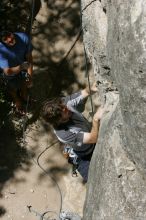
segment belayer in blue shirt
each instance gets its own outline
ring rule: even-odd
[[[1,32],[0,33],[0,69],[3,71],[5,80],[7,81],[7,85],[8,91],[12,98],[18,112],[22,114],[24,113],[23,108],[23,102],[27,102],[28,92],[28,85],[32,84],[33,63],[32,54],[32,45],[29,38],[26,33],[16,32],[17,33],[12,33],[8,31],[3,31]],[[26,83],[26,80],[26,73],[28,73],[28,79]]]

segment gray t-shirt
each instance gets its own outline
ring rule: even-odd
[[[63,102],[72,113],[72,114],[68,122],[62,124],[55,128],[55,133],[58,138],[61,142],[71,146],[77,153],[82,155],[86,155],[90,154],[93,150],[94,148],[94,144],[83,144],[83,138],[84,132],[90,132],[91,130],[91,123],[88,122],[86,118],[82,115],[83,110],[84,111],[86,100],[81,94],[81,92],[79,92],[66,97],[64,97],[62,98]]]

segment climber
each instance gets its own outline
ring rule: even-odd
[[[54,127],[54,131],[59,141],[70,146],[74,149],[75,154],[79,157],[77,169],[83,178],[84,182],[87,182],[89,165],[94,148],[97,141],[99,131],[100,121],[104,112],[104,108],[99,107],[93,117],[92,123],[89,123],[87,119],[83,116],[82,112],[84,111],[86,101],[90,93],[89,89],[88,87],[76,93],[69,96],[45,101],[42,108],[42,117],[45,121],[50,123]],[[91,95],[98,91],[95,83],[91,88]]]
[[[3,72],[3,76],[9,93],[16,107],[16,111],[21,114],[23,115],[24,114],[23,103],[26,103],[28,95],[28,86],[31,86],[32,84],[33,63],[32,56],[32,45],[29,38],[26,33],[18,32],[14,33],[7,31],[1,31],[0,34],[0,68]]]

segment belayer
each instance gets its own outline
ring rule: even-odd
[[[4,80],[6,83],[7,89],[15,105],[16,109],[17,112],[23,115],[24,111],[23,104],[27,102],[28,94],[28,85],[30,86],[32,83],[33,64],[32,53],[32,45],[30,40],[26,33],[18,32],[13,33],[9,31],[1,31],[0,34],[0,70],[2,71]]]
[[[93,117],[92,123],[89,123],[87,119],[83,116],[82,112],[84,111],[86,101],[90,93],[89,88],[88,87],[78,92],[73,94],[66,97],[58,98],[47,100],[43,103],[42,110],[41,114],[43,119],[48,122],[54,127],[54,131],[59,141],[72,148],[74,152],[78,157],[77,164],[78,162],[77,169],[83,178],[84,182],[87,182],[88,176],[88,171],[90,162],[95,145],[97,141],[99,130],[100,125],[100,121],[102,117],[104,112],[104,108],[99,107]],[[98,91],[95,83],[91,88],[91,95]]]

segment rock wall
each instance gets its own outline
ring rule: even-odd
[[[82,22],[84,34],[84,40],[85,46],[89,59],[92,64],[94,73],[98,81],[101,100],[105,104],[108,111],[102,120],[99,137],[93,157],[91,162],[86,200],[84,208],[84,215],[83,220],[100,220],[104,219],[111,220],[142,220],[146,219],[146,24],[146,0],[97,0],[93,1],[89,0],[82,0]]]

